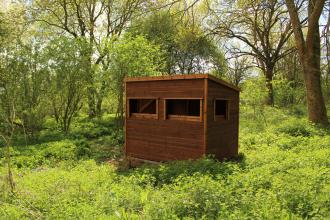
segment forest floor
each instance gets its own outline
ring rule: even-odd
[[[266,108],[256,113],[250,108],[242,106],[240,124],[240,160],[219,162],[209,157],[194,161],[180,161],[158,165],[147,165],[134,169],[125,169],[121,164],[122,157],[123,133],[115,129],[113,117],[109,115],[101,119],[90,120],[82,117],[75,121],[69,135],[65,135],[58,130],[53,120],[49,119],[36,142],[27,144],[23,134],[15,139],[15,145],[11,150],[15,189],[11,194],[7,183],[5,166],[0,166],[0,219],[152,219],[330,219],[330,131],[309,124],[304,116],[305,112],[297,108],[286,109]],[[0,147],[0,160],[5,164],[4,149]]]

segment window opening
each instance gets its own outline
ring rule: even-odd
[[[157,100],[155,99],[129,99],[129,112],[130,116],[135,115],[156,115],[157,113]]]
[[[202,100],[198,99],[167,99],[166,101],[165,99],[165,104],[166,118],[169,119],[190,120],[195,121],[199,120],[202,121],[201,115],[202,107]]]
[[[215,100],[215,118],[219,118],[220,119],[222,118],[227,120],[229,115],[228,114],[228,100]]]

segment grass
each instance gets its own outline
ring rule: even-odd
[[[194,161],[180,161],[159,165],[146,165],[137,169],[123,170],[107,161],[121,158],[122,132],[114,130],[112,118],[92,122],[82,119],[76,121],[70,136],[65,137],[51,127],[41,135],[42,141],[38,144],[25,146],[19,144],[12,149],[16,189],[15,194],[8,193],[4,167],[0,168],[0,219],[29,219],[33,218],[48,219],[221,219],[330,219],[330,131],[308,124],[304,117],[300,116],[295,110],[265,109],[262,115],[254,115],[252,110],[243,106],[241,111],[240,144],[240,161],[219,162],[209,157]]]

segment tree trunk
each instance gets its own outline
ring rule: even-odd
[[[322,93],[321,82],[320,55],[320,44],[319,21],[321,15],[325,4],[325,0],[308,0],[308,22],[306,40],[305,40],[302,27],[299,20],[298,11],[293,0],[286,0],[286,4],[288,8],[295,38],[296,46],[298,50],[300,60],[303,65],[304,78],[305,82],[307,99],[308,115],[309,120],[314,123],[326,126],[328,123],[327,113]]]
[[[329,101],[330,99],[330,63],[328,60],[328,65],[326,74],[325,78],[326,86],[326,100]]]
[[[88,114],[90,118],[94,118],[96,116],[95,101],[95,95],[94,88],[91,87],[91,85],[88,89],[87,93],[88,93],[87,97],[88,99]]]
[[[315,61],[315,56],[311,56],[310,59],[306,59],[305,63],[304,64],[304,73],[306,90],[307,100],[308,112],[308,116],[309,120],[315,123],[326,125],[328,124],[327,113],[326,111],[324,99],[322,94],[322,90],[320,76],[321,75],[320,66],[316,63],[318,63],[316,59]]]
[[[124,125],[124,92],[127,92],[125,91],[124,90],[124,76],[121,81],[120,81],[118,85],[117,96],[118,104],[116,114],[116,124],[118,128],[122,128]]]
[[[86,77],[87,83],[87,89],[88,109],[88,115],[90,118],[94,118],[96,115],[96,103],[95,98],[96,100],[96,94],[94,82],[94,76],[92,56],[93,56],[93,49],[92,51],[93,43],[92,45],[90,40],[89,43],[86,40],[85,42],[87,46],[88,44],[87,48],[83,48],[82,52],[82,56],[84,56],[86,64],[86,73],[87,79]]]
[[[274,106],[274,93],[272,81],[273,79],[273,68],[267,68],[267,70],[265,72],[266,82],[266,86],[268,91],[266,92],[268,92],[268,96],[266,101],[267,105],[272,106]]]
[[[322,125],[327,125],[327,114],[323,97],[322,93],[320,77],[319,76],[318,77],[316,72],[311,63],[310,66],[306,67],[306,90],[307,96],[308,114],[309,120],[315,123],[324,124]]]
[[[103,100],[106,95],[107,87],[107,85],[105,81],[103,81],[100,89],[98,93],[97,92],[96,105],[96,115],[99,117],[103,116],[102,115],[102,108]]]
[[[315,123],[324,125],[328,124],[327,114],[324,100],[322,92],[321,79],[320,56],[320,39],[319,26],[317,23],[314,33],[311,33],[314,35],[311,41],[306,41],[306,52],[304,58],[304,73],[306,88],[307,100],[308,110],[308,114],[309,120]]]
[[[124,99],[123,92],[120,92],[118,95],[118,104],[116,116],[117,120],[115,121],[117,121],[116,125],[118,126],[116,127],[122,128],[124,125]]]
[[[99,118],[100,117],[102,116],[102,109],[103,97],[98,97],[96,105],[96,114]]]

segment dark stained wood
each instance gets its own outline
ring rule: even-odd
[[[177,159],[191,159],[198,158],[201,153],[200,145],[202,147],[203,131],[203,125],[200,121],[164,120],[128,119],[127,124],[126,151],[127,155],[144,159],[162,161]]]
[[[127,97],[132,98],[138,97],[151,98],[204,98],[203,89],[203,80],[193,79],[188,79],[186,80],[180,80],[148,81],[140,81],[126,82],[128,86],[126,91]]]
[[[236,90],[232,90],[225,87],[221,87],[216,83],[210,80],[209,79],[208,90],[208,99],[207,124],[208,130],[207,135],[208,141],[207,150],[207,154],[213,154],[219,159],[235,157],[238,153],[238,131],[239,109],[239,94]],[[228,100],[228,119],[216,120],[215,114],[214,101],[217,99]]]
[[[207,122],[207,111],[208,95],[208,79],[205,78],[204,81],[204,106],[203,110],[204,126],[204,130],[203,137],[204,141],[203,146],[203,154],[206,155],[207,143],[208,143],[207,136],[207,129],[208,131]]]
[[[153,161],[162,161],[192,159],[199,158],[207,154],[213,154],[219,159],[228,158],[237,155],[238,147],[238,98],[239,90],[235,87],[227,83],[205,74],[198,74],[186,76],[148,77],[132,78],[126,79],[126,107],[129,104],[127,100],[137,98],[146,99],[150,98],[157,99],[157,116],[148,117],[147,115],[131,115],[137,117],[131,117],[126,113],[125,126],[125,151],[127,157]],[[166,99],[201,99],[200,108],[200,116],[184,116],[170,115],[166,118]],[[229,110],[229,120],[214,120],[214,99],[230,99]]]
[[[220,79],[208,74],[190,74],[188,75],[166,75],[162,76],[142,77],[134,77],[126,78],[125,80],[126,82],[149,81],[171,80],[178,80],[197,79],[209,79],[213,81],[229,88],[233,89],[237,91],[239,91],[241,90],[237,87],[221,79]]]
[[[126,92],[127,88],[127,83],[124,83],[124,87],[125,91],[124,89],[125,95],[124,93],[125,101],[124,106],[125,110],[125,114],[124,129],[125,141],[124,145],[124,149],[125,157],[127,152],[126,150],[127,138],[126,140],[127,134],[127,129],[126,131],[127,125],[127,118],[130,117],[126,114],[130,111],[128,111],[129,109],[129,101],[128,101]]]

